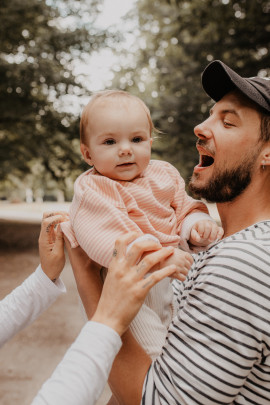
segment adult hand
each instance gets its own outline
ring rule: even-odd
[[[68,220],[68,214],[65,212],[58,212],[54,213],[44,213],[41,225],[41,230],[39,238],[39,250],[40,260],[41,266],[45,274],[52,280],[57,279],[64,267],[65,262],[64,245],[63,235],[59,224],[63,222]]]
[[[167,277],[172,275],[177,269],[176,265],[172,264],[151,273],[149,272],[153,266],[169,257],[174,252],[174,248],[170,247],[163,248],[160,244],[152,240],[148,240],[140,242],[135,242],[126,254],[127,245],[139,235],[133,233],[122,237],[116,241],[112,260],[109,266],[107,276],[105,280],[101,296],[95,314],[91,320],[102,323],[112,328],[121,336],[127,329],[129,325],[138,312],[144,301],[150,289],[158,282]],[[142,255],[147,252],[150,252],[145,256]],[[139,258],[143,256],[143,258],[138,262]]]

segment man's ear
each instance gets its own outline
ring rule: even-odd
[[[270,166],[270,143],[268,143],[263,149],[261,155],[261,163],[260,161],[261,166]]]
[[[86,163],[87,163],[91,166],[93,166],[92,160],[90,155],[90,151],[88,146],[84,144],[81,144],[80,147],[81,152],[84,159]]]

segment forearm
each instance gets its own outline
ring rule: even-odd
[[[0,347],[17,333],[32,322],[55,301],[58,296],[66,290],[63,284],[59,279],[55,285],[44,273],[39,266],[36,271],[32,274],[18,287],[14,290],[0,302],[0,328],[1,332],[0,337]]]
[[[120,405],[139,405],[141,401],[143,385],[146,374],[151,364],[151,359],[141,347],[132,335],[130,331],[127,331],[122,337],[123,345],[116,358],[113,364],[109,379],[109,383],[112,391]]]
[[[81,248],[72,248],[65,237],[66,242],[66,246],[73,271],[78,291],[81,299],[88,319],[90,320],[93,316],[96,310],[100,297],[103,285],[101,278],[100,271],[100,266],[96,263],[91,260]]]
[[[74,343],[67,352],[63,359],[54,372],[51,377],[42,387],[38,394],[33,401],[31,405],[75,405],[94,405],[101,394],[107,381],[113,360],[121,346],[121,340],[118,334],[113,330],[104,325],[93,322],[88,322],[84,327]]]

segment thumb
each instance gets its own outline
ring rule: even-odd
[[[64,245],[64,241],[63,232],[62,232],[60,224],[58,224],[57,227],[55,237],[55,248],[62,248]]]
[[[191,231],[190,238],[192,238],[194,241],[199,242],[201,239],[201,237],[197,231],[193,228]]]

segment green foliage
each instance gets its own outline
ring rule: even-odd
[[[220,59],[245,76],[254,76],[258,73],[265,75],[270,75],[270,2],[265,0],[194,0],[190,1],[178,0],[138,0],[137,5],[141,32],[136,42],[138,48],[135,52],[136,68],[125,69],[120,72],[121,80],[121,87],[138,94],[148,105],[152,112],[152,116],[156,124],[164,133],[154,145],[154,157],[168,160],[178,168],[184,177],[188,178],[198,158],[195,146],[195,138],[193,134],[193,127],[204,119],[208,113],[211,103],[201,88],[200,77],[203,69],[211,60]]]
[[[16,187],[42,189],[48,193],[57,186],[66,192],[66,198],[71,198],[73,180],[84,168],[79,151],[78,111],[72,106],[72,95],[83,96],[86,91],[83,77],[74,77],[74,66],[77,61],[106,45],[111,47],[119,40],[110,33],[95,29],[95,20],[101,7],[101,0],[0,0],[0,193],[13,183]],[[212,59],[220,59],[246,76],[270,75],[270,0],[137,0],[136,9],[129,16],[138,20],[140,31],[134,46],[129,49],[125,58],[124,52],[118,45],[116,48],[125,62],[113,85],[131,91],[141,97],[150,108],[155,125],[163,131],[154,142],[153,157],[168,160],[178,168],[183,176],[188,178],[197,159],[193,127],[204,119],[208,112],[211,102],[201,89],[200,76],[203,69]],[[68,94],[71,107],[67,111],[63,106]]]
[[[46,191],[50,184],[66,190],[68,177],[74,178],[82,169],[82,162],[79,151],[78,111],[65,112],[63,105],[64,97],[68,94],[72,100],[72,95],[80,96],[84,94],[83,78],[74,77],[73,72],[75,61],[103,46],[106,42],[106,33],[94,29],[94,22],[98,12],[100,2],[93,0],[78,1],[26,0],[1,0],[0,7],[0,155],[1,162],[0,173],[0,181],[10,185],[14,178],[26,182],[27,173],[32,174],[33,187],[37,164],[43,169],[38,173],[42,188]]]

